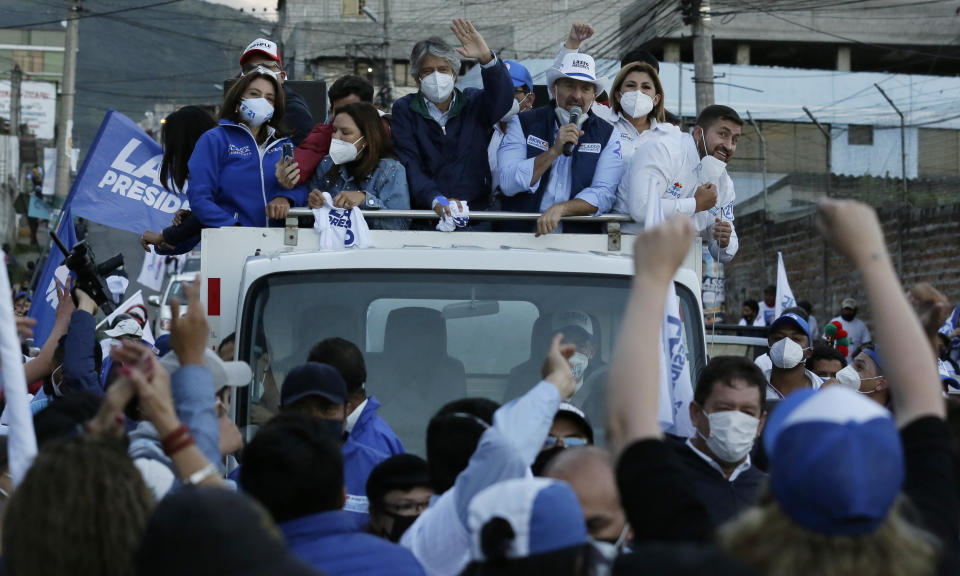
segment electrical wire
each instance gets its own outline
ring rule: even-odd
[[[124,8],[103,12],[94,12],[83,14],[77,14],[67,18],[60,18],[52,20],[36,22],[20,23],[9,25],[0,26],[0,30],[9,29],[16,29],[49,24],[58,24],[65,20],[74,19],[78,20],[82,19],[106,16],[120,13],[129,12],[182,2],[184,0],[166,0],[158,3]]]

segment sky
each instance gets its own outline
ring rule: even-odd
[[[242,8],[245,12],[271,20],[276,20],[276,12],[277,0],[205,0],[209,2],[226,5],[238,9]]]

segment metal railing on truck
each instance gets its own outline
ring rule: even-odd
[[[619,251],[621,246],[621,223],[630,223],[634,221],[629,215],[619,214],[605,214],[597,216],[566,216],[561,218],[561,222],[588,222],[605,224],[609,251]],[[382,209],[376,210],[363,211],[364,218],[401,218],[417,220],[439,220],[437,213],[431,210],[396,210]],[[542,214],[536,213],[489,211],[470,212],[469,219],[476,221],[495,221],[504,222],[527,221],[536,221]],[[307,208],[291,208],[285,223],[285,245],[297,245],[297,230],[299,226],[299,217],[313,217],[312,209]]]

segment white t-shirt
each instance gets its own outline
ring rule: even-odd
[[[771,368],[763,371],[765,377],[767,381],[766,396],[766,400],[782,400],[784,397],[779,391],[770,384],[772,372],[772,365]],[[806,377],[810,380],[812,390],[819,390],[825,380],[814,373],[805,369],[804,372]]]
[[[771,325],[776,318],[775,306],[767,306],[764,301],[759,301],[759,309],[758,318],[761,318],[763,323],[762,325]]]

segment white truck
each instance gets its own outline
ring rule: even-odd
[[[503,402],[519,395],[539,380],[539,369],[553,332],[551,319],[564,312],[582,311],[591,318],[593,354],[573,403],[584,408],[602,440],[605,421],[603,400],[606,373],[631,285],[633,236],[620,237],[619,226],[624,216],[601,216],[608,224],[607,234],[552,234],[537,238],[532,234],[487,232],[371,231],[371,248],[332,251],[319,249],[319,235],[311,228],[297,228],[297,218],[287,219],[287,228],[224,228],[203,230],[201,273],[204,282],[203,299],[210,319],[210,346],[215,347],[226,335],[236,332],[236,356],[253,367],[255,381],[234,401],[237,423],[248,437],[277,410],[282,379],[291,368],[306,361],[311,346],[328,337],[342,337],[356,344],[364,353],[367,369],[366,392],[382,401],[381,416],[391,425],[409,451],[423,455],[427,422],[439,407],[455,398],[480,396]],[[685,344],[694,381],[707,358],[700,292],[701,247],[698,238],[675,279],[683,319]],[[472,219],[529,219],[536,214],[488,213],[471,215]],[[430,217],[431,211],[382,211],[370,217]],[[294,209],[294,215],[309,216],[307,209]]]

